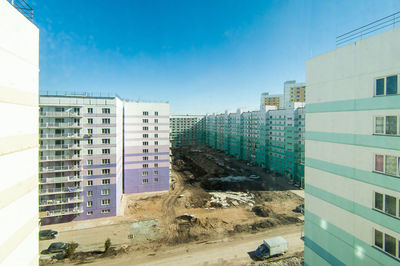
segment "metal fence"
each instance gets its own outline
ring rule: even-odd
[[[31,21],[33,22],[33,9],[26,1],[22,0],[8,0],[15,8],[27,18]]]
[[[369,36],[376,32],[385,30],[390,27],[394,28],[400,24],[400,11],[395,13],[375,21],[370,23],[366,25],[336,37],[336,46],[338,46],[362,39],[365,37]]]

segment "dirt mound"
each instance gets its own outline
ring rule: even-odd
[[[252,208],[252,210],[257,216],[264,217],[268,217],[274,212],[271,209],[271,208],[264,206],[256,206]]]
[[[184,214],[176,217],[174,223],[170,224],[169,232],[171,232],[167,238],[167,243],[172,244],[172,245],[186,243],[192,241],[196,241],[203,237],[209,236],[210,232],[215,228],[208,219],[199,219],[192,215]]]

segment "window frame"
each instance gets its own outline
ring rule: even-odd
[[[374,89],[373,96],[376,97],[382,97],[386,96],[399,95],[400,93],[399,87],[400,83],[399,78],[400,75],[398,74],[391,74],[389,75],[381,76],[374,78]],[[395,94],[387,94],[387,77],[397,76],[397,93]],[[382,95],[378,95],[376,94],[377,84],[377,80],[380,80],[378,79],[383,79],[384,81],[384,85],[383,83],[384,88],[383,89],[383,93]]]

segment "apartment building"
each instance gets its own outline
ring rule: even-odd
[[[205,115],[170,115],[170,131],[171,129],[170,137],[171,147],[177,147],[185,145],[203,145],[205,137],[204,138]]]
[[[308,60],[306,66],[307,96],[306,118],[305,169],[306,180],[305,195],[305,265],[398,265],[400,261],[400,137],[400,83],[400,28],[394,28],[387,31],[347,45]]]
[[[124,193],[132,193],[169,190],[170,165],[169,150],[170,146],[169,141],[169,136],[170,130],[169,123],[170,119],[169,114],[169,104],[165,103],[145,103],[126,101],[124,103]]]
[[[122,196],[122,172],[123,168],[122,151],[122,116],[123,104],[120,99],[113,97],[90,97],[83,95],[41,95],[39,99],[40,111],[39,115],[40,123],[40,149],[39,160],[40,164],[39,191],[40,196],[39,201],[41,224],[47,224],[111,216],[115,216]]]
[[[39,59],[39,30],[32,21],[33,17],[33,10],[27,5],[22,6],[25,10],[18,9],[6,0],[0,0],[0,67],[1,71],[0,78],[0,108],[2,123],[0,134],[0,167],[2,171],[1,175],[0,200],[0,218],[1,222],[0,233],[0,265],[38,265],[38,234],[39,230],[37,181],[38,177],[38,152],[39,144],[38,127]]]
[[[294,80],[290,80],[292,81],[286,81],[284,84],[284,105],[286,109],[290,104],[291,103],[299,102],[303,102],[303,104],[306,100],[306,84],[304,83],[298,83]]]
[[[279,109],[282,109],[284,106],[284,94],[276,94],[262,93],[261,96],[260,106],[276,106],[278,110]]]

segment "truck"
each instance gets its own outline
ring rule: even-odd
[[[288,249],[288,242],[282,237],[278,236],[278,237],[271,238],[263,240],[263,243],[256,249],[255,254],[259,259],[263,260],[274,256],[278,256],[284,254]]]

